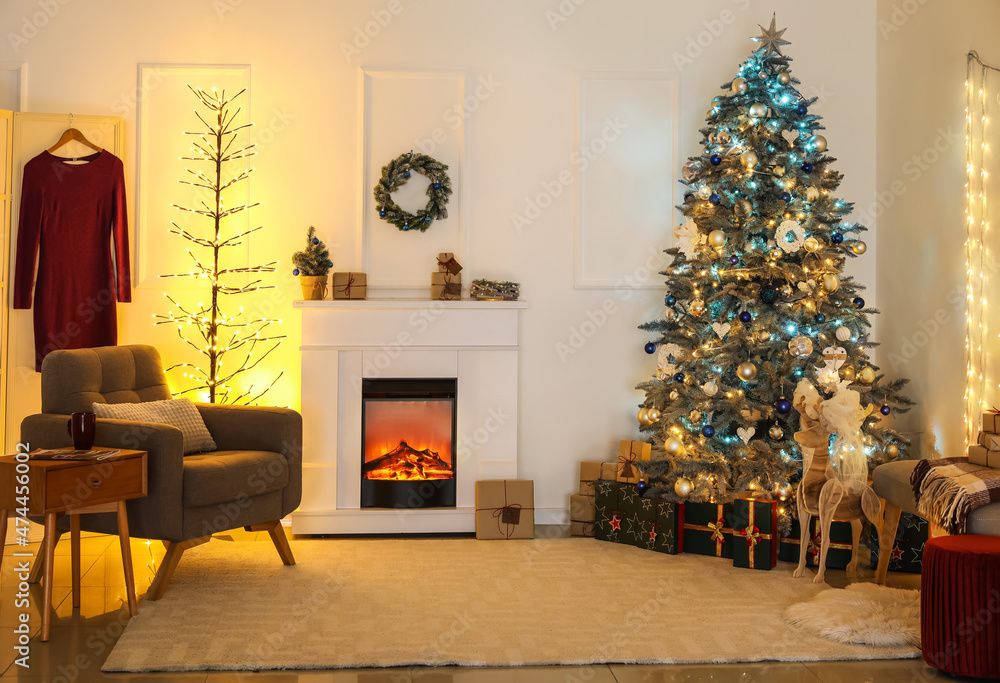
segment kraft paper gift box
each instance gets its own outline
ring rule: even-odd
[[[982,430],[985,432],[995,433],[1000,433],[1000,413],[986,412],[988,413],[983,413],[982,426]]]
[[[367,277],[366,273],[360,272],[334,272],[332,278],[333,299],[353,299],[362,300],[366,298],[367,290]]]
[[[733,558],[733,529],[728,521],[732,519],[733,511],[732,504],[688,502],[684,504],[684,516],[683,525],[684,533],[683,544],[684,552],[696,554],[728,558]]]
[[[453,275],[446,272],[433,272],[431,275],[431,299],[438,300],[461,300],[462,284],[461,274]]]
[[[908,512],[903,512],[900,517],[887,570],[910,573],[920,573],[922,568],[922,556],[925,544],[929,537],[929,525],[927,520]],[[880,546],[877,528],[872,525],[869,542],[871,567],[877,567],[879,558]]]
[[[482,480],[476,482],[476,538],[489,540],[500,539],[533,539],[534,532],[533,480]]]
[[[570,508],[571,536],[576,536],[593,537],[595,525],[595,497],[590,495],[578,494],[573,494],[570,498]]]
[[[598,462],[581,462],[580,467],[580,482],[579,493],[584,495],[591,496],[595,495],[595,490],[594,486],[596,481],[601,478],[601,469],[602,463]]]
[[[616,476],[617,481],[627,483],[637,483],[641,477],[641,473],[636,466],[637,462],[650,460],[651,454],[651,444],[645,442],[620,440],[618,466]]]
[[[733,504],[733,563],[735,567],[763,570],[770,570],[777,565],[779,540],[777,521],[777,501],[743,498],[737,498]]]
[[[464,268],[454,259],[454,253],[448,252],[443,252],[438,254],[438,272],[444,273],[448,273],[452,275],[458,275]]]
[[[830,530],[831,540],[828,551],[826,565],[827,569],[845,569],[851,560],[853,544],[853,529],[850,521],[832,520]],[[799,519],[792,519],[792,532],[787,536],[782,535],[780,539],[779,560],[798,564],[801,544],[801,531]],[[818,565],[819,557],[821,550],[821,535],[815,531],[818,521],[817,517],[812,517],[810,523],[810,529],[806,537],[807,549],[806,566],[813,567]]]
[[[968,453],[970,463],[987,467],[996,468],[1000,468],[1000,451],[995,450],[991,450],[984,446],[980,445],[974,445],[969,447]]]
[[[600,480],[611,481],[617,481],[617,472],[618,466],[617,462],[611,462],[609,463],[601,463],[601,471]]]
[[[989,432],[980,432],[978,438],[978,444],[984,447],[989,451],[1000,451],[1000,434],[997,434]]]
[[[597,482],[595,500],[595,539],[631,545],[635,545],[635,540],[640,531],[638,515],[641,497],[634,485],[604,480]]]
[[[659,499],[641,498],[638,512],[639,532],[633,540],[634,546],[668,554],[683,553],[684,504]]]

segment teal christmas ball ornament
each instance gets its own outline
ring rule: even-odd
[[[294,276],[298,276],[300,273],[299,269],[293,269],[292,273]]]
[[[428,216],[424,218],[424,222],[427,224],[428,224],[432,223],[433,219],[429,216]]]
[[[334,264],[331,259],[327,261],[327,266],[332,268],[334,265]]]
[[[644,351],[648,354],[654,354],[656,351],[656,344],[653,342],[647,342],[644,347]]]
[[[713,437],[716,432],[715,428],[711,425],[706,425],[701,429],[701,433],[704,437],[709,438]]]
[[[404,224],[404,225],[402,229],[403,231],[407,231],[411,228],[410,227],[408,224]]]
[[[721,202],[721,196],[713,192],[709,197],[709,202],[714,205],[719,205]]]
[[[676,304],[676,297],[669,294],[665,296],[664,301],[665,305],[672,306]]]
[[[864,299],[860,297],[857,297],[853,299],[853,303],[857,309],[861,309],[865,307],[865,303]]]

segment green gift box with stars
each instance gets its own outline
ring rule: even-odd
[[[638,513],[638,533],[632,543],[638,547],[668,554],[676,554],[684,552],[683,547],[684,504],[657,499],[641,498]]]
[[[634,484],[600,480],[595,484],[595,539],[637,546],[641,533],[639,514],[643,500]]]

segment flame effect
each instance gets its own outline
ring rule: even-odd
[[[397,480],[454,479],[452,463],[452,404],[450,400],[417,400],[413,401],[365,401],[365,449],[362,475],[364,479]]]

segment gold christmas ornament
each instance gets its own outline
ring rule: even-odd
[[[823,274],[822,283],[824,288],[829,292],[833,292],[840,288],[840,279],[836,274],[832,273]]]
[[[778,73],[777,79],[778,83],[782,85],[787,85],[790,83],[791,77],[787,71],[783,71]]]
[[[867,246],[865,242],[859,241],[852,245],[852,250],[855,254],[860,255],[864,254],[867,250]]]
[[[761,330],[763,331],[758,332],[757,337],[756,336],[758,342],[767,342],[770,338],[770,333],[765,330]]]
[[[835,333],[836,337],[839,341],[848,341],[852,335],[850,329],[845,326],[841,326],[837,328]]]
[[[769,435],[774,439],[781,439],[783,436],[783,432],[782,428],[778,425],[774,423],[769,430]]]
[[[674,436],[665,440],[665,449],[668,454],[672,456],[676,456],[680,454],[684,451],[684,446],[682,441]]]
[[[670,400],[675,401],[679,398],[679,394],[680,393],[675,390],[670,392],[669,396]]]
[[[718,385],[714,381],[710,381],[702,386],[702,390],[704,394],[710,397],[714,396],[718,393],[719,389]]]
[[[810,236],[805,239],[804,244],[804,248],[809,252],[814,253],[820,250],[821,246],[822,246],[820,242],[815,236]]]
[[[675,321],[678,317],[678,313],[675,309],[671,308],[666,311],[666,319],[670,321]]]
[[[810,140],[810,145],[814,151],[819,152],[824,152],[827,148],[827,141],[825,137],[821,135],[814,135]]]
[[[703,300],[698,299],[693,301],[690,305],[689,310],[690,313],[695,316],[701,316],[705,311],[705,305]]]
[[[781,259],[784,254],[783,250],[779,248],[773,248],[769,253],[770,258],[776,261]]]
[[[745,152],[740,156],[741,162],[744,166],[749,168],[757,165],[758,161],[758,156],[753,150]]]
[[[782,297],[787,298],[791,296],[793,292],[792,286],[785,284],[778,290]]]
[[[873,368],[869,366],[867,366],[861,370],[858,376],[861,382],[865,384],[871,384],[876,379],[876,374]]]
[[[788,500],[792,496],[793,492],[793,488],[790,484],[786,483],[780,485],[776,487],[776,493],[779,499],[783,501]]]
[[[645,408],[640,408],[637,415],[638,420],[640,425],[647,426],[651,423],[648,417],[648,410]]]
[[[727,131],[723,130],[717,134],[717,140],[719,144],[726,145],[730,143],[731,137]]]
[[[774,175],[777,177],[781,177],[783,176],[785,172],[785,168],[782,166],[774,166],[773,169]]]
[[[899,451],[898,447],[894,444],[889,444],[886,448],[886,453],[890,459],[894,458],[898,455]]]
[[[794,357],[805,357],[810,355],[813,351],[813,343],[810,338],[802,335],[798,335],[788,342],[789,353]]]
[[[740,94],[746,94],[748,87],[746,80],[742,78],[736,78],[732,83],[732,88],[733,92]]]
[[[654,407],[647,411],[647,418],[651,424],[657,422],[661,419],[661,412]]]
[[[675,481],[674,490],[675,493],[678,497],[686,499],[693,491],[693,483],[688,479],[684,477],[680,477]]]
[[[687,375],[684,380],[684,384],[688,386],[693,386],[694,382],[693,378],[689,375]]]
[[[708,236],[708,242],[710,246],[717,248],[721,248],[726,245],[727,239],[726,234],[721,230],[717,229],[710,232]]]
[[[689,421],[696,423],[701,422],[703,415],[702,413],[694,409],[689,415]]]
[[[747,361],[739,365],[737,371],[738,376],[744,381],[751,381],[757,377],[757,367],[751,362]]]
[[[710,188],[706,185],[702,185],[698,188],[697,195],[702,199],[708,199],[712,192]]]
[[[753,103],[749,108],[749,112],[750,116],[758,118],[766,116],[767,112],[767,107],[762,103]],[[820,135],[815,137],[821,137]]]

